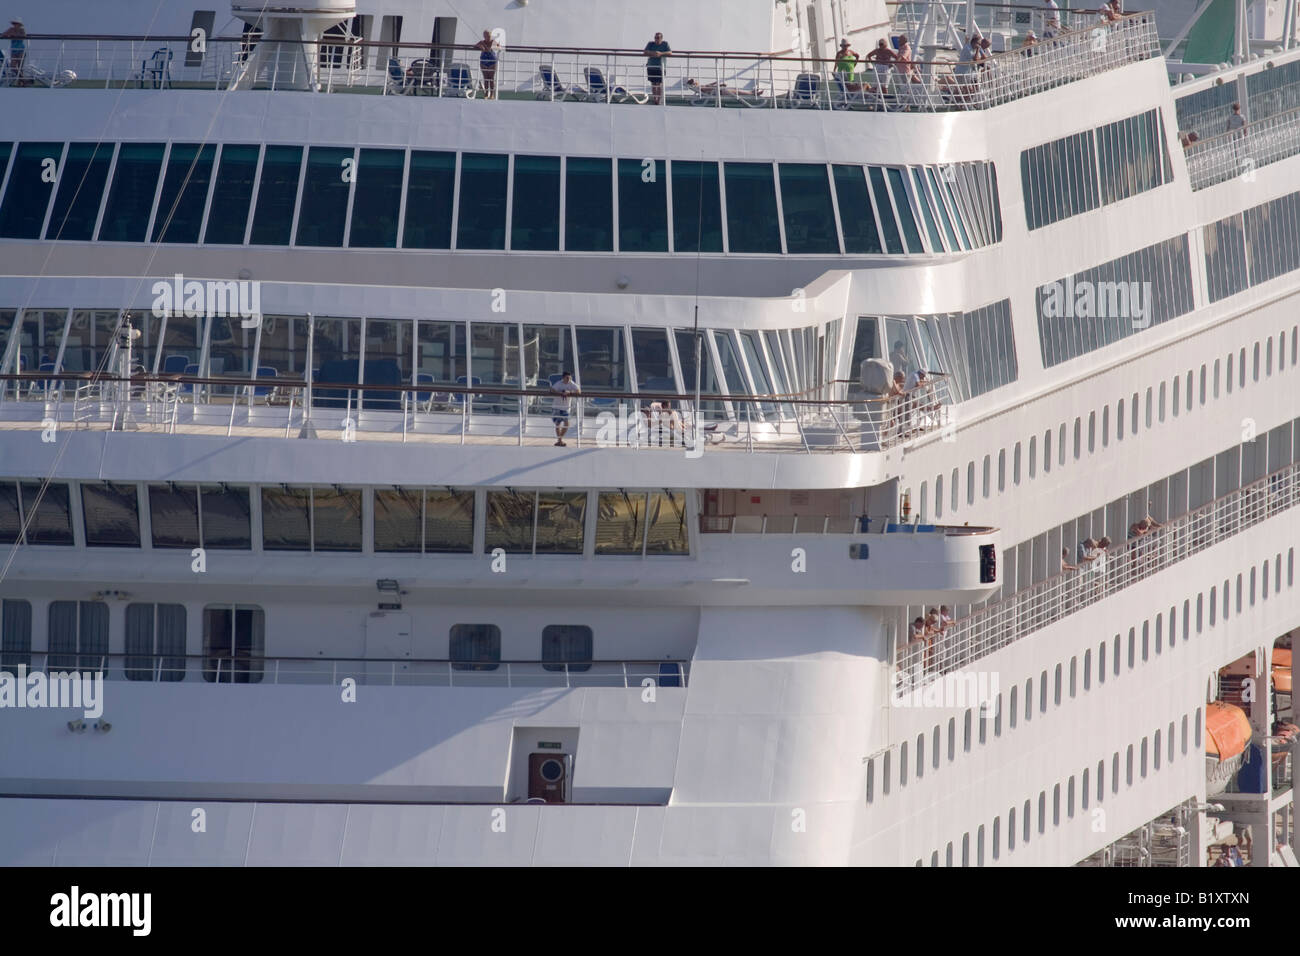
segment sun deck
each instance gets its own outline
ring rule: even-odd
[[[478,50],[468,46],[347,41],[319,44],[312,62],[302,55],[253,57],[258,42],[249,36],[208,38],[204,51],[193,51],[190,36],[92,36],[31,34],[21,76],[7,75],[1,84],[35,88],[316,90],[331,93],[568,101],[655,106],[641,50],[534,47],[511,47],[499,56],[491,90],[477,67]],[[870,67],[854,74],[833,72],[834,61],[751,53],[677,51],[664,63],[662,106],[729,108],[796,108],[938,112],[986,109],[1159,55],[1154,14],[1137,12],[1118,21],[1062,33],[1037,45],[994,55],[977,66],[946,58],[914,62],[908,69]]]

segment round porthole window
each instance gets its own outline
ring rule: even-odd
[[[560,780],[564,774],[564,768],[562,763],[558,759],[552,758],[543,762],[539,771],[542,778],[549,783],[554,783]]]

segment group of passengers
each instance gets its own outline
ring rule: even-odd
[[[904,343],[900,340],[894,343],[890,356],[890,362],[894,369],[891,387],[887,393],[892,424],[898,431],[900,438],[905,437],[913,431],[913,413],[928,413],[937,410],[937,404],[933,397],[930,377],[925,369],[914,365],[907,357]]]
[[[1103,536],[1095,540],[1089,536],[1077,545],[1075,563],[1072,563],[1068,548],[1061,551],[1060,570],[1062,574],[1083,570],[1100,569],[1105,566],[1107,556],[1111,554],[1112,542],[1108,536]],[[1124,553],[1135,561],[1133,571],[1149,570],[1146,566],[1149,561],[1149,542],[1142,542],[1143,538],[1163,525],[1148,515],[1141,520],[1130,525],[1128,541]]]
[[[909,645],[916,644],[928,645],[941,635],[954,623],[948,605],[942,605],[938,608],[931,607],[925,616],[917,616],[911,624],[909,634]]]
[[[908,38],[904,35],[897,38],[897,48],[891,47],[889,41],[883,38],[878,40],[875,48],[862,57],[852,48],[848,39],[842,40],[834,62],[833,70],[846,92],[882,93],[888,88],[891,72],[896,73],[904,82],[921,83],[922,78]],[[875,76],[876,81],[874,85],[867,81],[867,73],[858,74],[858,67],[860,63],[869,65]]]

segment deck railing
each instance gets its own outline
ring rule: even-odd
[[[557,396],[548,389],[430,383],[414,385],[305,382],[300,379],[135,375],[130,378],[56,371],[0,375],[0,421],[48,421],[59,427],[151,430],[170,434],[200,431],[206,434],[292,436],[309,431],[321,437],[405,441],[432,436],[453,440],[528,443],[555,441],[554,406]],[[833,383],[804,393],[761,395],[702,395],[698,410],[693,399],[674,393],[590,391],[572,399],[569,440],[573,445],[683,451],[692,455],[701,450],[867,452],[895,446],[947,426],[952,399],[946,375],[937,374],[902,396],[836,400],[807,397],[837,391],[845,383]]]
[[[559,662],[520,661],[476,662],[430,659],[226,656],[146,654],[20,653],[6,651],[0,658],[0,669],[16,675],[24,667],[27,673],[101,675],[109,681],[271,684],[340,685],[345,678],[370,686],[491,687],[550,687],[554,688],[613,687],[640,689],[647,686],[686,688],[690,664],[687,660]]]
[[[757,515],[700,515],[700,533],[735,534],[936,534],[949,536],[992,533],[993,527],[954,526],[925,523],[909,523],[891,515],[834,516],[821,514]]]
[[[942,674],[958,670],[1034,632],[1137,583],[1279,513],[1300,504],[1300,465],[1293,464],[1232,492],[1125,543],[1117,543],[1089,565],[1048,578],[957,621],[927,641],[916,640],[899,649],[895,693],[908,693]]]
[[[1300,153],[1300,108],[1251,122],[1245,129],[1226,133],[1191,143],[1185,152],[1192,189],[1199,190],[1238,177],[1250,182],[1256,169],[1282,160]]]
[[[321,43],[314,54],[315,74],[290,45],[290,54],[256,59],[246,38],[210,37],[200,57],[187,37],[130,37],[31,35],[21,75],[4,74],[3,83],[38,88],[95,87],[99,88],[292,89],[459,98],[501,98],[655,104],[648,59],[641,50],[511,47],[500,54],[491,80],[483,73],[475,47],[367,42]],[[662,103],[720,107],[783,107],[939,111],[983,109],[1159,55],[1154,15],[1140,12],[1114,22],[1060,34],[1033,47],[994,55],[977,66],[947,59],[917,62],[903,69],[862,64],[858,75],[834,73],[834,61],[764,54],[680,51],[662,60]]]

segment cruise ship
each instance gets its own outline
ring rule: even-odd
[[[469,865],[1296,866],[1291,638],[1300,626],[1300,61],[1294,3],[1158,3],[1154,10],[875,0],[617,0],[233,0],[203,9],[175,0],[46,0],[3,29],[0,127],[0,862],[9,865]]]

